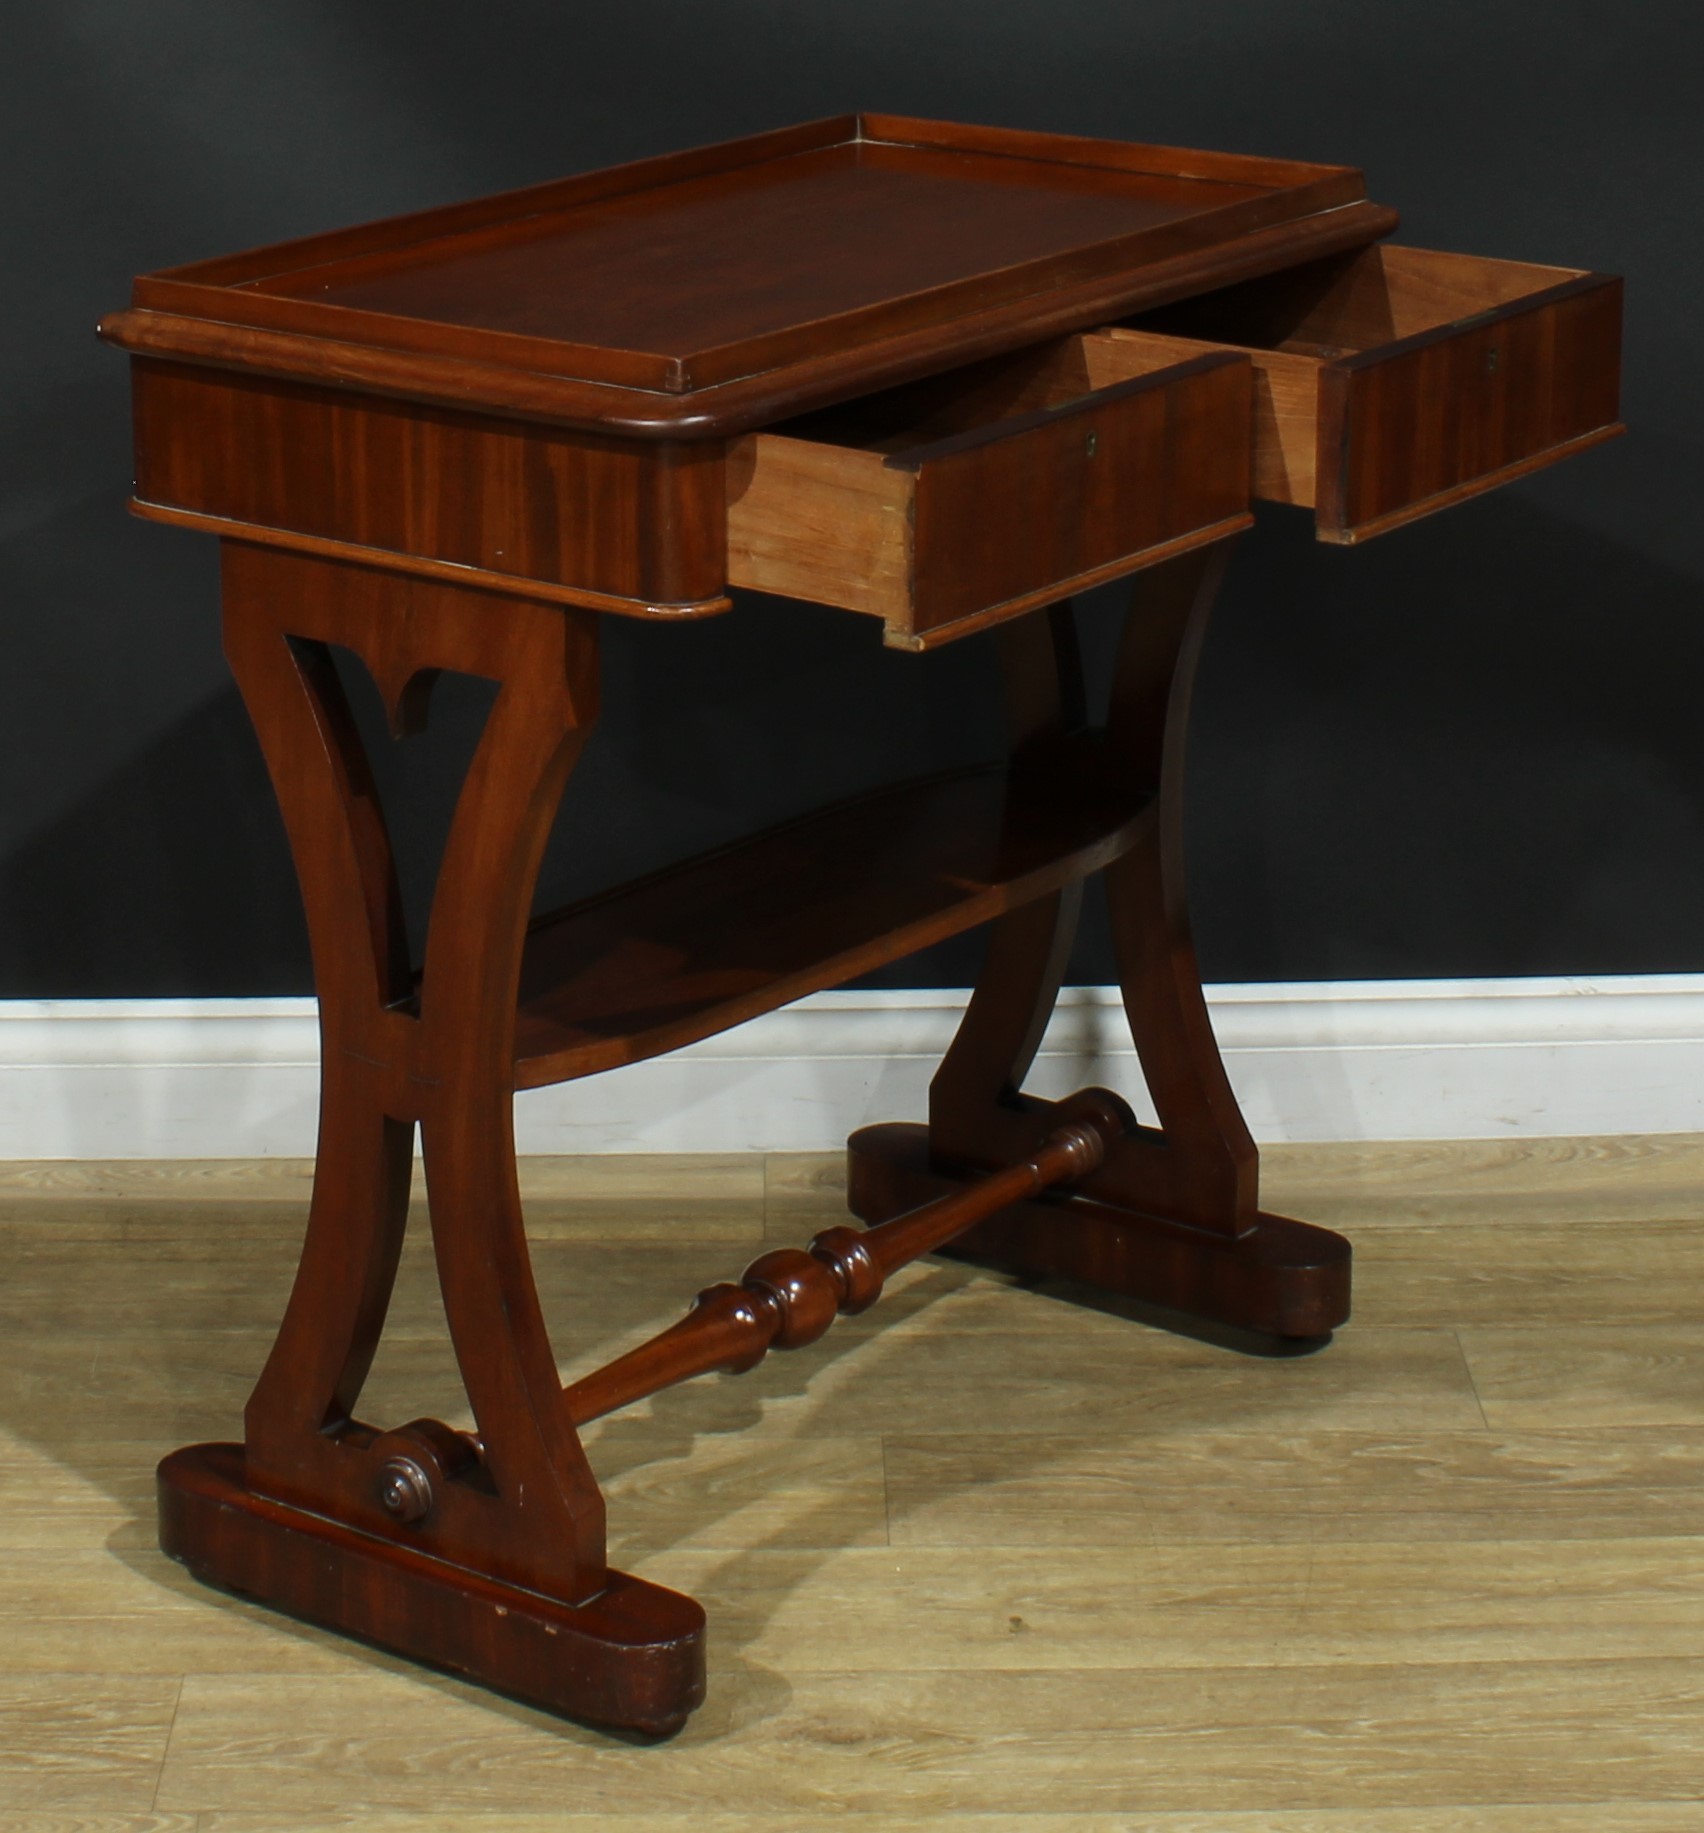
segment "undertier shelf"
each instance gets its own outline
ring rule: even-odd
[[[1085,735],[1042,764],[980,766],[883,788],[536,919],[527,942],[516,1034],[516,1088],[548,1085],[668,1052],[945,939],[1100,869],[1135,843],[1152,805],[1148,785],[1119,780],[1097,740]]]

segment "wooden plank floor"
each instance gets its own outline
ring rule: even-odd
[[[712,1619],[711,1701],[674,1743],[649,1748],[597,1736],[195,1586],[152,1547],[151,1464],[179,1441],[233,1435],[290,1280],[309,1181],[300,1164],[0,1166],[0,1833],[315,1833],[315,1829],[785,1833],[950,1826],[996,1833],[1663,1833],[1704,1828],[1704,1138],[1277,1149],[1266,1158],[1266,1206],[1343,1227],[1357,1242],[1356,1318],[1321,1355],[1251,1360],[943,1262],[913,1267],[878,1310],[751,1374],[681,1388],[589,1431],[620,1565],[699,1595]],[[839,1209],[836,1162],[825,1158],[537,1161],[526,1172],[540,1282],[567,1370],[590,1366],[672,1318],[699,1285],[735,1274],[765,1241],[802,1241]],[[463,1416],[426,1259],[415,1242],[363,1414]]]

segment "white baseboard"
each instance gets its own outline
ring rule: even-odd
[[[1704,1132],[1704,974],[1639,977],[1238,985],[1209,988],[1211,1015],[1236,1089],[1256,1138],[1271,1142]],[[318,1035],[311,999],[218,1001],[0,1001],[0,1160],[309,1156],[314,1144]],[[518,1143],[528,1153],[828,1150],[868,1120],[923,1117],[928,1080],[954,1030],[965,996],[958,989],[821,994],[676,1054],[516,1099]],[[1114,989],[1080,987],[1065,993],[1027,1087],[1044,1094],[1105,1082],[1145,1109],[1143,1086]]]

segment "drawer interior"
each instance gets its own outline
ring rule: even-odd
[[[1514,303],[1581,276],[1574,270],[1381,244],[1348,256],[1317,262],[1162,308],[1130,322],[1142,329],[1275,354],[1290,354],[1322,361],[1358,354]]]
[[[1072,336],[1028,348],[1008,356],[863,397],[776,425],[772,434],[889,456],[914,454],[921,448],[983,430],[999,437],[1006,422],[1041,411],[1067,406],[1097,391],[1175,366],[1182,359],[1169,346],[1097,333]]]

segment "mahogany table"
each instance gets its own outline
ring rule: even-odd
[[[227,652],[267,756],[307,904],[324,1043],[318,1172],[299,1276],[237,1444],[186,1447],[160,1466],[161,1545],[201,1577],[572,1716],[650,1734],[674,1730],[702,1698],[704,1614],[694,1601],[607,1567],[603,1504],[576,1429],[672,1382],[812,1340],[915,1255],[944,1247],[1028,1275],[1057,1274],[1239,1331],[1319,1339],[1349,1314],[1349,1244],[1259,1209],[1256,1157],[1213,1042],[1187,926],[1180,862],[1181,771],[1191,680],[1217,580],[1254,496],[1313,508],[1320,537],[1351,545],[1617,434],[1620,283],[1598,275],[1384,245],[1395,222],[1351,169],[865,116],[826,121],[148,276],[101,333],[134,357],[138,514],[221,537]],[[928,1124],[867,1127],[849,1141],[851,1225],[763,1257],[653,1342],[565,1389],[539,1313],[516,1188],[511,1095],[668,1051],[978,924],[991,923],[986,964],[930,1093]],[[602,618],[695,619],[724,612],[737,585],[878,617],[886,644],[917,651],[987,632],[1005,671],[1008,756],[869,795],[566,909],[534,914],[532,885],[559,794],[596,720]],[[498,690],[446,840],[422,959],[410,957],[383,814],[330,653],[338,645],[366,664],[399,737],[417,729],[443,670],[488,678]],[[1062,977],[1084,880],[1105,874],[1125,1002],[1159,1127],[1104,1090],[1050,1103],[1020,1091]],[[357,1416],[398,1260],[418,1127],[442,1294],[476,1429]],[[1104,727],[1087,725],[1069,595],[1128,574],[1134,583]]]

